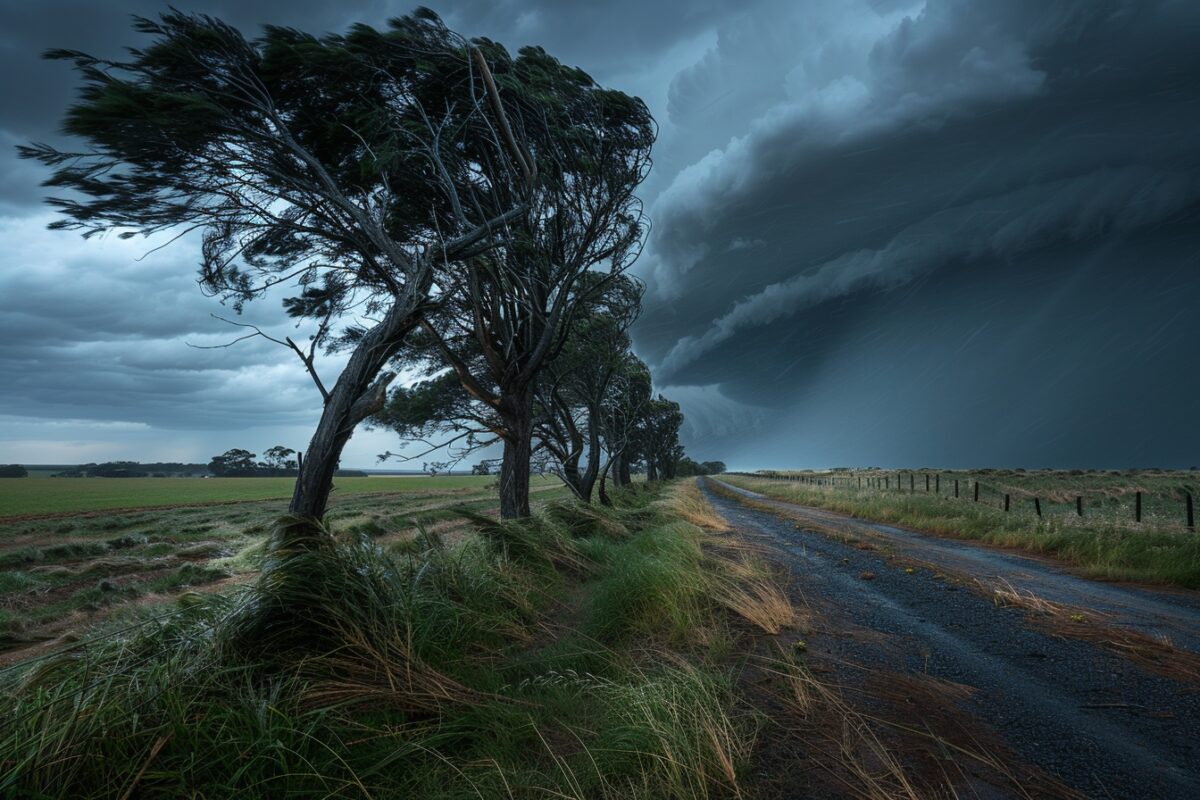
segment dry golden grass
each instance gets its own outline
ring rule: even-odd
[[[717,513],[700,492],[698,484],[695,479],[681,481],[675,484],[666,498],[662,501],[671,513],[704,530],[712,532],[725,533],[731,530],[727,521]]]
[[[710,583],[709,591],[719,604],[764,632],[773,635],[797,626],[801,618],[782,585],[765,561],[757,557],[763,548],[732,534],[732,529],[704,498],[695,479],[677,482],[659,503],[670,514],[684,520],[702,531],[724,535],[702,537],[701,545],[706,554],[705,565]]]
[[[1092,610],[1055,602],[1042,598],[1027,590],[1021,591],[1002,578],[995,582],[976,580],[975,585],[986,594],[990,594],[997,606],[1019,608],[1028,612],[1030,620],[1040,628],[1054,635],[1090,642],[1132,661],[1147,670],[1178,681],[1200,684],[1200,656],[1176,649],[1166,636],[1152,637],[1134,630],[1106,623],[1111,617]]]
[[[800,618],[796,609],[781,587],[769,577],[760,577],[747,580],[721,580],[717,583],[715,595],[719,603],[766,633],[774,635],[797,626]]]
[[[815,760],[819,767],[850,796],[870,800],[923,800],[927,797],[914,785],[896,754],[882,742],[872,726],[870,718],[860,713],[846,701],[838,690],[817,678],[807,666],[792,659],[780,648],[780,658],[766,665],[766,670],[782,678],[786,691],[778,697],[786,709],[803,721],[815,724],[809,734],[822,738]]]
[[[869,683],[873,709],[881,703],[894,709],[916,701],[927,715],[919,725],[861,711],[846,699],[846,689],[823,680],[807,665],[778,646],[779,658],[765,659],[761,668],[778,679],[780,689],[773,697],[797,721],[793,730],[805,744],[808,757],[846,796],[871,800],[957,798],[962,788],[979,785],[963,764],[972,763],[1016,796],[1030,800],[1035,797],[1079,798],[1077,794],[1048,776],[1033,771],[1018,776],[1002,746],[988,746],[960,717],[954,702],[970,694],[971,688],[925,677],[882,673]]]

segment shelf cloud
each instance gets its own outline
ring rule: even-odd
[[[1194,367],[1200,320],[1193,302],[1200,290],[1200,151],[1193,135],[1200,121],[1200,6],[1179,0],[787,0],[564,3],[547,0],[448,0],[428,3],[455,28],[517,46],[536,43],[609,85],[646,98],[661,127],[653,172],[642,191],[654,228],[636,271],[649,287],[634,343],[664,391],[684,404],[688,453],[746,468],[841,463],[1055,465],[1190,466],[1200,449],[1200,429],[1189,420],[1200,377]],[[46,47],[66,47],[112,55],[137,42],[128,16],[163,11],[160,2],[53,0],[1,11],[8,35],[0,67],[20,78],[0,87],[0,370],[0,461],[29,460],[29,451],[134,458],[152,441],[161,458],[200,459],[233,445],[300,447],[320,408],[309,378],[287,352],[261,339],[210,350],[238,334],[213,316],[231,315],[194,285],[199,244],[186,239],[151,253],[158,241],[83,240],[48,230],[39,166],[15,159],[15,144],[63,140],[57,128],[75,87],[68,67],[38,58]],[[411,7],[390,1],[239,3],[199,0],[187,9],[222,17],[251,33],[264,22],[323,32],[360,20],[378,25]],[[363,466],[395,443],[366,430],[352,440],[346,463]],[[248,308],[248,321],[285,336],[296,332],[277,303]]]

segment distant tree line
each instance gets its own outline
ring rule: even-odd
[[[24,466],[17,464],[0,465],[0,478],[22,478],[28,476],[28,472]]]
[[[720,461],[714,461],[696,462],[686,456],[682,458],[677,466],[677,476],[682,477],[708,475],[716,475],[726,472],[726,465]]]
[[[115,478],[155,477],[170,477],[203,475],[207,473],[205,465],[174,462],[154,462],[144,463],[132,461],[116,461],[99,463],[90,462],[71,469],[64,469],[52,474],[51,477],[92,477]]]
[[[238,448],[231,449],[220,455],[214,456],[207,466],[207,471],[216,477],[286,477],[297,476],[299,472],[299,454],[295,450],[277,444],[263,452],[263,460],[257,461],[257,454]],[[335,477],[367,477],[367,473],[359,470],[348,470],[337,468],[334,473]]]

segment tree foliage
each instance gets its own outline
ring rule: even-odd
[[[486,252],[530,207],[527,197],[533,178],[518,136],[479,49],[448,29],[434,13],[424,10],[392,21],[383,32],[360,24],[345,33],[318,37],[272,25],[254,40],[215,18],[171,11],[156,19],[136,18],[135,28],[151,42],[121,61],[56,50],[49,57],[71,60],[83,80],[79,99],[67,112],[64,129],[89,147],[66,152],[41,144],[20,151],[54,168],[47,185],[69,193],[49,201],[63,213],[51,226],[94,235],[112,230],[123,236],[195,233],[201,237],[201,285],[237,310],[280,286],[286,313],[314,326],[306,345],[269,337],[294,351],[311,375],[324,404],[290,508],[311,520],[322,516],[339,456],[355,425],[379,407],[394,373],[384,371],[432,298],[438,270]],[[352,356],[332,387],[318,373],[314,360],[320,348],[350,348]]]
[[[87,146],[65,151],[33,143],[20,153],[50,166],[57,229],[134,236],[199,237],[201,286],[236,311],[276,291],[285,314],[306,328],[307,340],[279,339],[241,322],[246,337],[263,336],[288,348],[303,362],[322,400],[322,415],[300,464],[281,445],[258,456],[237,448],[212,459],[216,474],[299,473],[290,511],[311,521],[322,517],[342,450],[355,427],[367,417],[435,450],[450,441],[458,450],[452,461],[489,444],[503,444],[500,477],[502,515],[528,514],[528,479],[535,453],[588,501],[597,478],[626,482],[633,463],[642,463],[651,478],[673,476],[682,456],[679,407],[664,398],[652,399],[650,373],[631,351],[628,329],[639,313],[641,285],[624,274],[639,255],[648,228],[636,190],[647,175],[657,127],[642,100],[605,87],[535,46],[514,54],[490,39],[465,40],[425,8],[378,29],[357,24],[344,33],[319,36],[270,25],[253,39],[215,18],[172,10],[155,19],[137,18],[133,27],[150,42],[115,60],[62,49],[48,55],[72,62],[82,79],[78,100],[66,113],[64,131]],[[339,349],[350,353],[335,382],[318,374],[317,355]],[[394,376],[405,369],[420,375],[416,383],[387,392]]]

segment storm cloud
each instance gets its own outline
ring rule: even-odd
[[[1200,460],[1200,429],[1190,419],[1199,385],[1200,155],[1194,133],[1200,120],[1200,6],[1181,0],[805,0],[574,3],[549,0],[428,2],[457,29],[517,46],[536,43],[609,85],[645,97],[661,126],[654,171],[642,192],[655,227],[637,271],[649,286],[634,342],[664,391],[684,404],[688,453],[743,468],[830,465],[1189,466]],[[46,230],[40,167],[14,158],[15,143],[52,140],[75,83],[67,66],[37,58],[49,46],[111,54],[137,42],[128,15],[155,13],[166,5],[140,0],[101,4],[53,0],[38,4],[1,3],[0,66],[10,77],[0,92],[0,371],[0,462],[116,458],[204,458],[228,446],[302,445],[318,411],[309,379],[285,351],[261,339],[209,350],[241,334],[211,315],[232,316],[195,286],[196,242],[88,241]],[[251,32],[264,21],[324,32],[359,20],[378,25],[411,7],[391,2],[206,2],[175,4],[221,17]],[[366,431],[353,439],[346,461],[361,466],[396,443]],[[275,302],[249,308],[246,320],[275,333],[296,333]]]
[[[705,116],[742,120],[743,129],[681,170],[652,206],[657,231],[644,268],[652,289],[638,343],[666,385],[706,387],[706,396],[757,407],[759,426],[732,436],[698,426],[691,434],[741,464],[1113,465],[1197,462],[1200,433],[1185,410],[1197,389],[1197,211],[1200,153],[1194,141],[1200,61],[1192,44],[1200,17],[1195,5],[1166,2],[930,2],[914,4],[779,4],[770,33],[747,33],[741,20],[671,86],[671,120],[701,125]],[[743,109],[705,108],[705,92],[753,77],[762,92],[730,101]],[[790,49],[775,40],[796,29]]]

